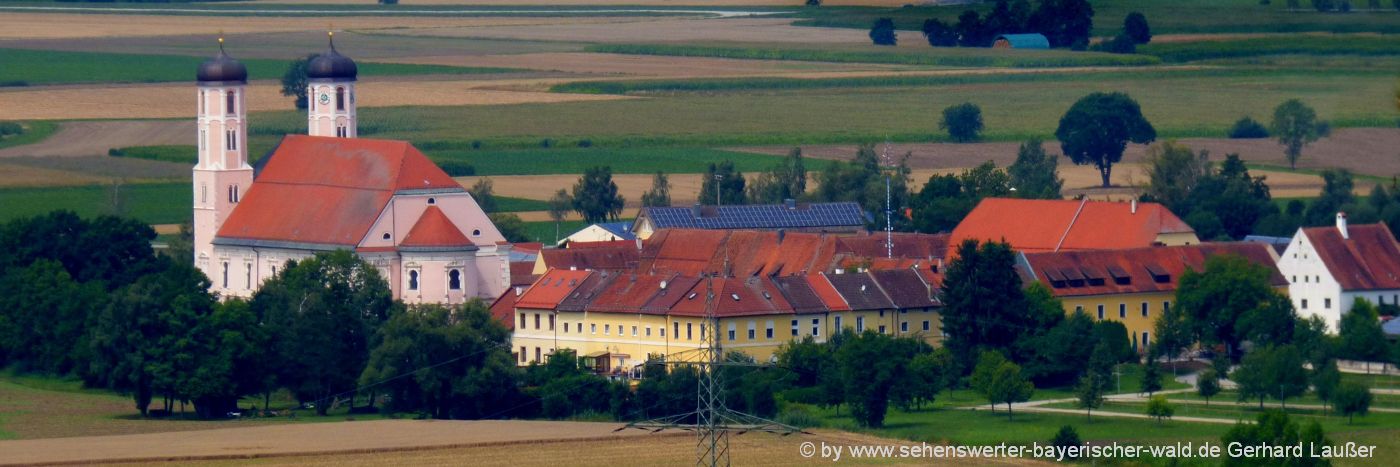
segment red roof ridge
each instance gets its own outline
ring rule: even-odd
[[[420,216],[400,245],[411,247],[443,247],[474,246],[470,239],[465,236],[437,206],[428,206]]]

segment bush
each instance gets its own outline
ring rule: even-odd
[[[454,177],[467,176],[472,176],[476,174],[476,171],[473,165],[459,161],[443,161],[438,163],[439,167],[450,176]]]
[[[110,148],[108,151],[108,156],[113,157],[125,157],[125,151],[120,148]]]
[[[894,23],[891,18],[879,18],[874,23],[869,33],[869,37],[875,45],[895,46],[897,42]]]
[[[957,142],[968,142],[977,140],[984,127],[980,109],[977,105],[970,103],[963,103],[945,108],[939,125],[941,129],[947,130],[951,139]]]
[[[23,126],[16,122],[0,122],[0,138],[22,134],[26,131]]]
[[[1229,138],[1236,139],[1250,139],[1267,138],[1269,135],[1267,128],[1261,123],[1246,115],[1233,124],[1228,133]]]
[[[1151,34],[1149,25],[1144,15],[1139,12],[1132,12],[1125,17],[1124,28],[1124,34],[1132,40],[1136,44],[1146,44],[1150,42],[1151,38]]]
[[[577,146],[581,148],[587,148],[592,147],[593,143],[590,139],[583,139],[578,141]]]
[[[1171,403],[1163,396],[1153,396],[1150,400],[1146,408],[1146,414],[1156,419],[1159,424],[1165,419],[1171,418],[1174,414],[1175,410],[1175,406]]]
[[[1062,449],[1066,449],[1075,448],[1066,452],[1078,452],[1077,448],[1084,445],[1076,430],[1070,425],[1063,425],[1052,439],[1050,443],[1054,447]]]
[[[1312,0],[1312,5],[1317,11],[1322,12],[1332,11],[1335,7],[1333,0]]]
[[[924,22],[922,28],[922,32],[931,46],[936,47],[956,47],[958,40],[958,34],[954,29],[938,19],[930,19]]]
[[[553,146],[553,142],[552,139],[546,138],[545,138],[540,141],[540,147],[545,148],[549,148]]]
[[[778,416],[776,421],[796,428],[803,429],[822,426],[822,420],[805,406],[796,404],[789,404]]]
[[[1106,40],[1094,45],[1091,49],[1095,51],[1099,51],[1120,54],[1136,54],[1136,42],[1126,34],[1119,34],[1113,38]]]
[[[1350,0],[1341,0],[1338,7],[1339,11],[1344,12],[1350,12],[1352,8]]]

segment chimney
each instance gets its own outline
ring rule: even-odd
[[[701,218],[701,205],[698,201],[691,207],[692,216],[695,218]]]
[[[791,198],[787,198],[785,199],[784,200],[784,205],[787,209],[791,210],[796,208],[795,203],[795,199]]]
[[[1336,225],[1339,232],[1343,239],[1349,239],[1349,235],[1347,223],[1347,217],[1345,213],[1339,211],[1336,216]]]
[[[1132,214],[1136,214],[1137,210],[1137,200],[1138,199],[1134,198],[1130,200],[1130,213]]]
[[[785,229],[778,229],[776,233],[776,240],[779,245],[781,245],[785,237]]]

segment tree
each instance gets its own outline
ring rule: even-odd
[[[821,0],[805,0],[805,6],[819,7],[821,4]]]
[[[741,205],[747,203],[745,188],[746,181],[742,173],[736,169],[732,161],[726,160],[716,164],[711,162],[702,178],[702,186],[698,197],[700,203],[715,202],[720,205]]]
[[[939,124],[940,129],[948,131],[950,138],[954,141],[959,143],[976,141],[984,127],[980,108],[976,105],[969,102],[953,105],[945,108],[942,113],[942,118]]]
[[[617,219],[624,205],[625,200],[618,192],[618,187],[612,180],[612,172],[609,166],[596,166],[586,169],[584,174],[574,186],[572,190],[573,209],[583,217],[585,222],[591,224]]]
[[[1329,225],[1333,223],[1336,213],[1348,205],[1352,205],[1355,199],[1353,193],[1354,184],[1352,174],[1344,169],[1325,169],[1320,174],[1324,182],[1324,186],[1317,198],[1307,206],[1304,222],[1309,225]]]
[[[1159,426],[1164,419],[1170,418],[1174,415],[1175,409],[1175,405],[1171,403],[1163,396],[1152,396],[1149,401],[1146,408],[1146,414],[1156,419]]]
[[[835,352],[845,390],[845,402],[850,405],[853,418],[863,427],[877,428],[882,427],[890,399],[890,392],[894,385],[904,377],[912,354],[900,348],[904,346],[893,337],[868,330],[844,342]]]
[[[1179,309],[1186,315],[1196,341],[1206,345],[1223,344],[1231,351],[1238,348],[1240,340],[1255,324],[1251,318],[1264,318],[1270,315],[1253,312],[1268,302],[1281,299],[1270,284],[1270,273],[1267,267],[1254,264],[1237,255],[1216,255],[1206,259],[1203,271],[1186,270],[1179,280],[1174,307]]]
[[[1255,139],[1266,138],[1269,136],[1268,129],[1261,123],[1248,116],[1245,116],[1235,122],[1227,132],[1229,138],[1236,139]]]
[[[926,403],[933,403],[938,393],[945,389],[953,369],[952,355],[945,349],[941,349],[935,352],[921,353],[913,357],[909,362],[905,378],[896,384],[895,391],[899,396],[893,398],[907,410],[911,406],[917,409],[921,408]]]
[[[1061,199],[1063,182],[1058,173],[1058,157],[1046,154],[1042,141],[1036,137],[1020,144],[1015,162],[1005,169],[1009,177],[1009,185],[1014,188],[1016,197],[1031,199]]]
[[[1270,410],[1259,414],[1255,423],[1238,423],[1221,438],[1221,445],[1254,446],[1286,446],[1303,445],[1314,446],[1313,450],[1333,444],[1325,436],[1319,424],[1314,420],[1300,430],[1298,424],[1291,421],[1285,412],[1277,410]],[[1303,466],[1330,466],[1330,461],[1324,458],[1305,456],[1282,459],[1263,456],[1252,457],[1246,456],[1224,456],[1224,466],[1268,466],[1281,464]]]
[[[1268,385],[1268,377],[1269,354],[1261,349],[1245,356],[1238,367],[1231,373],[1229,379],[1236,383],[1238,400],[1242,403],[1254,398],[1259,398],[1259,408],[1263,408],[1264,399],[1270,395],[1271,389]]]
[[[653,207],[666,207],[672,204],[670,193],[671,185],[666,174],[658,170],[653,177],[651,188],[642,195],[641,200],[642,206]]]
[[[974,388],[986,398],[992,406],[1003,403],[1007,405],[1008,421],[1012,416],[1012,404],[1029,400],[1034,391],[1034,387],[1027,377],[1021,374],[1021,367],[1003,358],[997,352],[985,352],[979,360],[978,366],[974,371]]]
[[[1140,391],[1151,396],[1156,392],[1162,390],[1162,375],[1154,361],[1150,360],[1144,365]]]
[[[1348,381],[1340,385],[1333,397],[1332,402],[1336,411],[1340,414],[1348,417],[1348,424],[1352,423],[1356,415],[1366,416],[1373,399],[1370,389],[1360,382]]]
[[[388,316],[392,302],[389,286],[377,269],[346,250],[338,250],[296,262],[290,262],[262,285],[251,301],[253,311],[270,331],[269,359],[279,362],[278,382],[304,403],[314,403],[317,414],[324,415],[336,397],[353,393],[357,378],[366,365],[379,326]]]
[[[755,203],[774,204],[790,199],[797,200],[805,195],[807,174],[803,157],[800,148],[792,148],[783,161],[758,175],[752,183],[748,185],[748,201]]]
[[[1123,29],[1124,34],[1136,44],[1146,44],[1150,42],[1151,38],[1151,34],[1149,25],[1145,17],[1142,13],[1134,11],[1129,13],[1125,18]]]
[[[1204,179],[1213,173],[1208,152],[1203,151],[1198,154],[1187,147],[1170,141],[1148,147],[1145,165],[1148,178],[1148,185],[1145,191],[1145,198],[1161,203],[1174,212],[1189,213],[1191,209],[1191,195]]]
[[[930,45],[934,47],[957,47],[958,37],[957,31],[941,20],[935,18],[931,18],[924,21],[921,29],[923,34]]]
[[[1334,10],[1336,7],[1334,0],[1312,0],[1312,5],[1317,11],[1322,12],[1326,12]]]
[[[1330,134],[1330,125],[1326,122],[1318,119],[1314,110],[1297,99],[1291,99],[1276,107],[1270,127],[1270,133],[1276,135],[1280,144],[1284,146],[1286,157],[1291,169],[1296,169],[1296,163],[1301,156],[1303,148],[1307,145]]]
[[[529,236],[527,227],[520,217],[514,213],[490,213],[487,217],[508,242],[526,242],[534,240]]]
[[[478,206],[486,213],[495,213],[498,209],[497,203],[494,196],[493,183],[490,177],[484,177],[477,180],[468,191],[473,199],[477,202]]]
[[[1106,390],[1106,382],[1103,376],[1093,372],[1086,372],[1081,378],[1075,388],[1076,402],[1076,407],[1086,409],[1086,419],[1091,420],[1091,413],[1093,409],[1100,408],[1104,401],[1104,394]]]
[[[1091,33],[1094,11],[1088,0],[1043,0],[1030,18],[1030,29],[1038,31],[1046,36],[1052,47],[1061,48],[1067,47],[1081,50],[1086,46]]]
[[[1049,444],[1053,446],[1058,450],[1067,450],[1062,452],[1074,453],[1072,455],[1066,455],[1067,458],[1078,458],[1079,450],[1084,444],[1074,428],[1069,425],[1065,425],[1060,428]]]
[[[555,242],[558,243],[560,239],[560,225],[565,218],[572,207],[573,201],[567,190],[560,188],[551,197],[547,202],[549,216],[556,225],[556,235]],[[664,180],[664,175],[658,172],[658,176]],[[644,204],[646,201],[646,194],[643,197]]]
[[[1309,386],[1308,372],[1303,366],[1303,360],[1295,347],[1291,345],[1282,345],[1274,347],[1267,347],[1261,350],[1269,353],[1266,374],[1266,384],[1271,388],[1270,397],[1279,400],[1282,406],[1286,407],[1286,399],[1294,397],[1298,397],[1304,394]]]
[[[305,57],[296,59],[289,64],[281,79],[281,95],[295,98],[294,104],[296,109],[303,110],[308,108],[308,90],[307,65],[311,59],[315,58],[318,54],[310,54]]]
[[[869,37],[875,45],[894,46],[897,42],[895,27],[893,20],[889,18],[879,18],[874,23],[869,33]]]
[[[1210,398],[1218,394],[1221,390],[1218,373],[1213,369],[1208,368],[1200,373],[1197,378],[1197,394],[1205,399],[1208,406]]]
[[[1351,310],[1342,317],[1340,324],[1340,348],[1342,356],[1348,359],[1367,362],[1366,368],[1369,374],[1369,363],[1373,361],[1385,361],[1389,350],[1387,342],[1380,324],[1378,312],[1373,304],[1363,298],[1358,298],[1353,305]]]
[[[1334,398],[1341,383],[1341,375],[1335,360],[1329,360],[1327,363],[1314,367],[1311,373],[1310,381],[1318,399],[1322,401],[1324,406],[1324,413],[1326,412],[1327,404]]]
[[[196,344],[194,369],[181,392],[193,402],[198,415],[204,418],[220,417],[237,410],[240,397],[268,392],[274,383],[265,350],[268,344],[267,330],[261,326],[248,303],[241,299],[230,299],[215,306],[211,314],[201,320],[188,332]]]
[[[1160,314],[1153,326],[1153,335],[1155,340],[1152,344],[1153,350],[1157,355],[1167,357],[1175,375],[1175,358],[1183,352],[1193,344],[1192,332],[1188,318],[1180,307],[1169,307]]]
[[[1128,142],[1143,144],[1156,140],[1155,128],[1143,117],[1137,102],[1124,93],[1106,93],[1096,92],[1082,98],[1075,103],[1060,120],[1056,135],[1061,142],[1063,152],[1077,165],[1094,165],[1100,172],[1103,187],[1109,187],[1112,165],[1120,161]]]
[[[994,33],[987,30],[976,12],[972,10],[966,10],[959,15],[955,28],[958,38],[958,45],[964,47],[986,47],[990,45],[990,41]]]
[[[1015,258],[1008,244],[995,242],[981,243],[970,239],[957,246],[957,257],[949,264],[940,291],[940,299],[945,304],[942,321],[942,329],[947,338],[944,344],[962,361],[967,361],[980,350],[993,350],[1006,349],[1030,327],[1030,321],[1025,312],[1026,304],[1020,278],[1014,269]]]

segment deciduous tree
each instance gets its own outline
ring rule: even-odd
[[[939,123],[939,128],[947,131],[951,140],[961,143],[975,141],[980,138],[980,134],[984,127],[980,107],[969,102],[953,105],[945,108],[942,113],[942,117]]]
[[[1124,93],[1105,93],[1097,92],[1079,99],[1060,120],[1056,135],[1061,142],[1063,151],[1076,165],[1094,165],[1100,172],[1103,187],[1109,187],[1112,165],[1120,161],[1127,143],[1145,144],[1156,140],[1156,131],[1143,116],[1137,102]]]
[[[584,219],[588,224],[603,222],[617,219],[624,205],[625,200],[618,192],[618,187],[612,180],[612,169],[607,166],[596,166],[587,169],[574,186],[572,192],[573,207]]]
[[[672,205],[670,193],[671,185],[666,174],[658,170],[653,176],[651,188],[642,194],[641,201],[643,206],[654,207],[664,207]]]
[[[1061,199],[1063,182],[1058,173],[1058,157],[1046,154],[1042,141],[1036,137],[1020,144],[1015,162],[1008,166],[1006,171],[1009,176],[1009,185],[1014,189],[1015,197],[1031,199]]]
[[[1307,145],[1330,134],[1330,125],[1325,121],[1319,120],[1314,110],[1297,99],[1290,99],[1276,107],[1270,127],[1270,132],[1278,138],[1280,144],[1284,146],[1286,158],[1290,165],[1290,169],[1296,169],[1296,163],[1301,157],[1303,148]]]

